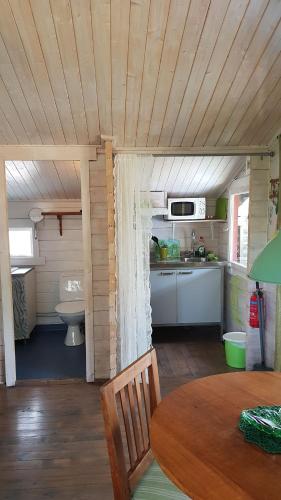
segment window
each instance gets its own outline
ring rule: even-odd
[[[248,246],[248,225],[249,203],[249,193],[237,193],[232,195],[231,200],[231,223],[230,246],[230,260],[235,263],[237,263],[245,267],[247,266]]]
[[[33,229],[30,227],[9,227],[9,233],[10,255],[12,257],[34,257],[33,234]]]

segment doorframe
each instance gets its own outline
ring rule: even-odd
[[[81,185],[82,225],[83,257],[84,279],[85,309],[85,329],[86,359],[86,379],[88,383],[94,381],[94,339],[93,316],[93,293],[92,270],[91,226],[90,207],[90,161],[97,160],[97,146],[62,145],[64,146],[50,145],[2,145],[0,149],[0,229],[1,237],[0,260],[1,291],[3,326],[5,380],[6,386],[14,386],[16,382],[16,367],[14,333],[13,305],[12,292],[12,282],[10,270],[9,236],[8,229],[8,206],[5,161],[13,160],[26,161],[33,160],[41,161],[45,160],[58,161],[72,160],[71,161],[80,161]]]

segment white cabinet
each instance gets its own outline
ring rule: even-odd
[[[176,289],[176,270],[158,270],[156,271],[152,271],[150,276],[151,282],[151,296],[152,318],[152,324],[175,324],[177,321]]]
[[[221,319],[221,269],[198,269],[194,270],[188,269],[177,271],[177,323],[184,324],[216,323],[220,323]]]
[[[151,271],[151,292],[152,324],[157,325],[180,324],[197,324],[222,323],[222,268],[206,268],[202,269],[182,268],[181,269],[165,270],[155,270]]]

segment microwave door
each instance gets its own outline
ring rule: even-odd
[[[177,218],[191,217],[194,216],[195,212],[195,203],[190,201],[181,201],[177,202],[172,202],[171,207],[171,216]]]

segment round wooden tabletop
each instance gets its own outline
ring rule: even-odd
[[[160,404],[153,415],[151,425],[151,444],[154,456],[167,476],[184,492],[194,499],[213,499],[228,500],[232,499],[281,500],[281,455],[268,454],[255,445],[246,442],[242,433],[238,428],[239,417],[242,410],[260,405],[281,405],[281,373],[269,372],[236,372],[198,379],[182,386],[167,396]]]

